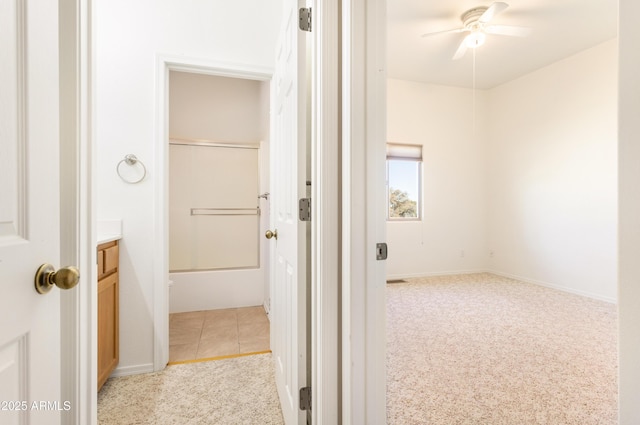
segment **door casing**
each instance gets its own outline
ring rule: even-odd
[[[156,170],[161,170],[154,175],[155,195],[155,233],[157,237],[154,246],[154,256],[157,260],[154,267],[153,306],[154,348],[154,372],[164,369],[169,359],[169,330],[168,326],[169,308],[169,296],[167,283],[169,279],[169,180],[168,176],[169,164],[169,75],[170,71],[205,74],[226,77],[264,81],[269,81],[273,73],[273,69],[262,67],[250,66],[178,56],[158,56],[156,72],[156,100],[156,130],[154,165]]]

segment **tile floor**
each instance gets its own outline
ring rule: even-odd
[[[170,345],[169,362],[175,362],[246,353],[265,351],[270,349],[270,334],[269,321],[263,306],[179,313],[170,314],[169,326],[170,330]]]

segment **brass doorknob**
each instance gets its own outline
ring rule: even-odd
[[[59,287],[61,289],[70,289],[76,286],[79,281],[79,272],[77,268],[71,266],[62,268],[57,271],[55,269],[51,264],[46,263],[41,265],[35,276],[35,287],[37,292],[41,294],[45,294],[49,292],[54,285]]]
[[[267,230],[265,234],[265,236],[268,240],[269,239],[275,238],[277,241],[278,236],[277,229],[276,230],[272,232],[271,230]]]

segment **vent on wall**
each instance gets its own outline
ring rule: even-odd
[[[390,279],[392,280],[387,280],[386,283],[389,284],[402,283],[406,283],[407,281],[403,279]]]

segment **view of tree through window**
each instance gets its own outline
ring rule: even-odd
[[[421,162],[413,160],[392,160],[387,160],[388,184],[388,199],[389,203],[388,216],[389,219],[420,219],[420,170]]]
[[[390,217],[417,217],[417,201],[409,199],[407,192],[401,191],[400,189],[396,189],[390,188],[389,198],[390,208]]]

